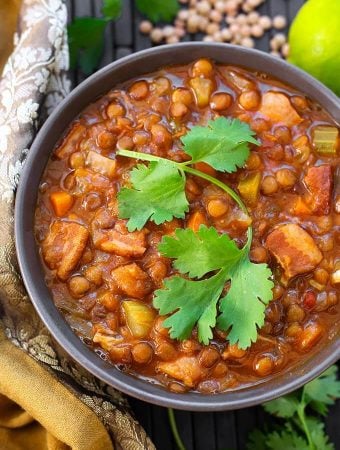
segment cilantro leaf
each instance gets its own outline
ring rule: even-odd
[[[247,445],[247,450],[267,450],[267,435],[263,432],[258,429],[254,429],[249,435],[249,437]]]
[[[195,324],[197,323],[199,340],[207,345],[212,337],[211,328],[215,327],[216,319],[216,305],[224,286],[225,272],[221,271],[212,277],[201,281],[193,281],[185,279],[179,276],[175,276],[165,281],[164,285],[165,289],[156,290],[153,304],[159,311],[161,315],[164,315],[175,312],[163,322],[163,326],[170,329],[170,338],[183,340],[189,337]]]
[[[179,4],[177,0],[136,0],[136,5],[140,12],[153,22],[162,21],[167,22],[171,22],[176,15],[179,9]]]
[[[299,401],[295,393],[287,395],[268,402],[263,405],[265,411],[278,417],[285,418],[292,418],[297,411],[299,405]]]
[[[240,348],[246,348],[256,341],[257,337],[257,327],[262,327],[264,323],[265,307],[272,298],[272,289],[274,285],[270,278],[272,274],[270,270],[266,264],[257,264],[251,263],[247,254],[241,260],[238,265],[234,266],[230,272],[231,286],[227,294],[220,302],[220,308],[221,314],[218,318],[218,327],[224,330],[229,330],[228,339],[232,344],[237,343]]]
[[[198,126],[193,127],[181,140],[184,145],[184,151],[191,156],[193,163],[201,161],[207,163],[217,170],[224,172],[233,172],[242,167],[249,156],[249,150],[248,143],[258,144],[257,140],[252,136],[255,134],[251,129],[248,124],[244,123],[237,119],[229,119],[224,117],[220,117],[216,119],[209,121],[206,127]]]
[[[306,421],[308,428],[310,431],[311,438],[317,450],[334,450],[334,445],[329,442],[329,438],[326,434],[324,428],[324,424],[317,419],[313,417],[306,417]]]
[[[149,219],[153,220],[156,224],[160,224],[166,221],[170,221],[173,217],[180,218],[184,218],[186,210],[188,212],[188,202],[186,198],[184,189],[185,185],[185,178],[171,162],[162,160],[158,162],[152,162],[147,166],[140,164],[131,171],[131,178],[132,188],[122,188],[118,195],[119,205],[119,214],[121,218],[129,219],[127,226],[129,231],[140,230]]]
[[[227,295],[220,303],[219,327],[226,330],[232,329],[227,338],[233,343],[237,342],[243,348],[249,346],[257,338],[257,326],[263,325],[265,306],[271,299],[273,283],[268,279],[271,273],[268,267],[264,264],[253,264],[249,261],[247,249],[239,249],[236,245],[228,236],[219,235],[215,229],[202,225],[196,234],[190,230],[176,230],[175,237],[169,236],[164,237],[159,245],[159,250],[164,256],[175,258],[174,267],[183,274],[187,274],[191,277],[200,277],[218,269],[216,274],[206,279],[197,281],[189,280],[176,276],[165,282],[165,289],[157,290],[153,305],[160,310],[160,314],[174,314],[165,320],[164,326],[170,328],[170,334],[172,338],[184,339],[188,337],[197,321],[199,338],[203,343],[207,343],[212,334],[210,328],[216,324],[216,304],[227,280],[231,280],[231,287]]]
[[[286,429],[280,432],[273,432],[268,435],[266,443],[269,450],[311,450],[306,440],[299,435],[295,430],[288,426]]]
[[[334,403],[334,399],[340,397],[340,382],[337,378],[337,370],[336,366],[332,366],[317,378],[308,383],[304,388],[305,396],[307,402],[313,401],[322,403],[326,405],[330,405]]]
[[[106,24],[106,20],[101,18],[86,17],[82,17],[74,20],[68,27],[68,37],[70,57],[70,65],[73,69],[78,62],[80,67],[84,74],[89,75],[99,64],[102,54],[104,42],[104,37],[103,35]]]
[[[175,233],[175,237],[164,236],[158,248],[160,252],[170,258],[175,258],[174,267],[183,274],[188,274],[190,278],[201,277],[210,272],[230,265],[240,258],[240,251],[233,240],[232,240],[225,234],[220,235],[215,228],[211,227],[201,226],[197,233],[189,228],[185,229],[177,229]]]
[[[118,18],[121,13],[122,5],[122,0],[103,0],[103,3],[102,12],[106,20],[113,20]]]

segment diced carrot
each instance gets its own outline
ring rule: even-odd
[[[199,162],[194,164],[194,168],[206,174],[211,176],[216,177],[216,171],[213,167],[208,164],[204,162]]]
[[[208,225],[207,219],[205,215],[202,211],[198,210],[191,214],[187,222],[187,227],[192,229],[195,233],[198,231],[200,226],[203,225]]]
[[[311,211],[304,201],[301,196],[299,196],[296,201],[294,207],[294,213],[298,215],[311,214]]]
[[[61,217],[65,215],[71,207],[73,204],[73,199],[72,195],[71,195],[66,192],[62,191],[57,191],[59,192],[55,192],[51,193],[50,198],[55,214],[59,217]]]

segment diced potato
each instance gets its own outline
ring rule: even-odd
[[[134,337],[139,338],[144,338],[148,336],[152,328],[154,320],[156,316],[156,312],[147,305],[139,301],[131,300],[126,300],[122,302],[122,306],[125,316],[127,325],[131,332]]]
[[[109,351],[114,346],[122,342],[123,342],[123,337],[120,335],[114,334],[112,331],[112,334],[107,334],[100,331],[97,331],[94,336],[93,338],[93,342],[99,344],[104,350]]]
[[[119,289],[123,293],[129,296],[136,298],[144,298],[148,294],[149,294],[152,288],[152,283],[150,278],[148,274],[141,269],[136,263],[133,263],[118,267],[111,272],[111,276],[115,287]]]
[[[297,224],[288,224],[280,225],[269,234],[266,240],[266,246],[274,255],[284,270],[286,278],[291,278],[298,274],[306,273],[314,269],[319,264],[322,259],[322,254],[316,245],[314,239],[302,228]]]
[[[311,210],[310,209],[301,196],[298,196],[295,202],[294,207],[294,214],[299,215],[311,214]]]
[[[85,136],[86,128],[77,121],[72,127],[68,133],[65,137],[61,145],[56,149],[55,154],[57,157],[61,159],[69,157],[72,153],[76,151],[81,139]]]
[[[245,201],[251,204],[255,204],[257,200],[261,181],[261,172],[254,172],[252,173],[248,173],[245,178],[241,179],[238,185],[238,189],[241,195]]]
[[[116,168],[116,160],[111,159],[101,155],[93,151],[89,151],[87,155],[85,163],[87,167],[88,167],[95,172],[99,173],[109,178],[113,178],[115,174]]]
[[[334,285],[339,285],[340,283],[340,269],[336,270],[336,271],[332,273],[331,278],[331,283]]]
[[[263,94],[261,106],[259,112],[266,118],[270,120],[274,123],[281,123],[289,127],[299,124],[303,120],[296,111],[285,94],[277,92],[270,91]]]
[[[335,154],[337,151],[338,133],[339,135],[337,127],[327,126],[316,126],[313,131],[313,144],[317,152],[321,154]]]
[[[157,364],[156,369],[157,371],[165,374],[173,378],[181,381],[187,386],[192,388],[195,387],[206,370],[202,369],[200,366],[197,358],[193,356],[191,357],[184,356],[174,361],[160,362]]]
[[[210,96],[213,90],[213,82],[209,79],[207,79],[198,77],[190,80],[190,85],[192,88],[195,94],[196,102],[199,107],[204,107],[208,106],[210,98]]]
[[[59,217],[61,217],[65,215],[73,205],[73,196],[64,191],[57,191],[59,192],[55,192],[51,193],[50,198],[55,214]]]

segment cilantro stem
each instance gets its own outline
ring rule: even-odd
[[[221,181],[205,173],[188,166],[190,164],[190,160],[184,163],[180,163],[164,158],[149,154],[122,149],[117,151],[117,155],[147,161],[155,161],[153,162],[165,161],[172,164],[181,171],[186,172],[199,177],[208,181],[217,186],[228,194],[237,204],[243,212],[249,216],[247,208],[244,204],[241,199],[234,190]],[[247,243],[245,247],[249,249],[252,239],[252,227],[250,226],[247,233]]]
[[[311,437],[310,431],[307,423],[305,419],[305,409],[306,405],[305,400],[305,390],[303,387],[302,391],[300,403],[297,409],[297,414],[301,424],[303,430],[307,438],[308,444],[309,444],[310,450],[315,450],[315,446],[313,441]]]
[[[173,409],[168,407],[167,412],[168,410],[168,416],[171,430],[176,444],[179,450],[186,450],[186,448],[179,434]]]

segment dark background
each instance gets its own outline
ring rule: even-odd
[[[265,423],[270,424],[273,419],[263,412],[263,407],[259,406],[235,411],[214,413],[194,413],[182,411],[175,411],[179,432],[188,450],[244,450],[249,432],[256,427],[263,428]],[[123,0],[124,5],[122,15],[116,23],[110,23],[105,32],[105,49],[100,66],[104,66],[114,60],[132,53],[152,46],[149,37],[141,34],[139,30],[139,24],[142,19],[141,15],[135,10],[133,0]],[[176,446],[173,440],[168,421],[166,409],[148,404],[131,398],[130,402],[137,418],[146,429],[158,450],[176,450]],[[268,0],[258,8],[259,12],[273,17],[278,14],[285,15],[290,23],[304,2],[303,0]],[[101,16],[102,0],[66,0],[70,20],[76,17],[87,16]],[[336,449],[340,449],[340,400],[332,407],[326,421],[326,429]],[[269,51],[269,39],[276,33],[272,30],[268,32],[261,38],[256,40],[256,48],[265,51]],[[81,82],[85,77],[80,70],[73,70],[70,75],[74,86]],[[187,35],[184,40],[200,40],[202,35]]]

